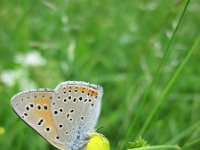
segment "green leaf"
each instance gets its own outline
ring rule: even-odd
[[[145,141],[140,135],[139,138],[138,136],[134,142],[129,142],[128,144],[128,148],[133,148],[146,147],[150,145],[146,142],[148,141]]]

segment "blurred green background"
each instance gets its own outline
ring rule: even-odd
[[[80,80],[102,85],[104,88],[104,94],[102,104],[102,110],[97,127],[102,127],[99,132],[103,133],[110,141],[112,150],[126,149],[122,145],[126,139],[132,142],[144,124],[149,115],[179,64],[193,44],[200,33],[200,1],[196,0],[191,0],[182,22],[159,73],[157,74],[155,83],[153,87],[149,88],[150,83],[155,76],[155,72],[165,53],[164,52],[174,31],[186,2],[185,0],[90,0],[61,0],[57,1],[49,0],[0,0],[0,102],[0,150],[20,150],[25,149],[34,150],[38,149],[43,150],[56,150],[51,146],[36,133],[21,121],[12,110],[10,100],[12,96],[21,91],[36,88],[53,88],[58,84],[66,80]],[[150,123],[142,136],[146,140],[152,145],[173,144],[177,144],[182,147],[187,143],[193,142],[195,143],[185,149],[200,150],[200,144],[199,140],[200,132],[200,51],[196,50],[187,64],[186,64]],[[144,99],[144,93],[148,93],[145,103],[141,106],[141,100]],[[137,114],[138,117],[133,128],[132,121]],[[142,110],[138,115],[137,111],[140,105]],[[132,133],[127,138],[128,130]]]

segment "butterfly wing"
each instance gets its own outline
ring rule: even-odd
[[[52,107],[52,111],[54,122],[56,123],[57,127],[56,127],[58,132],[60,136],[65,142],[69,149],[74,149],[74,150],[78,149],[81,145],[81,143],[83,147],[82,141],[87,139],[82,138],[84,133],[86,133],[92,130],[94,130],[96,124],[100,113],[101,103],[101,99],[103,91],[103,89],[99,86],[92,84],[91,84],[84,82],[72,81],[68,81],[62,83],[57,86],[54,93],[53,92]]]
[[[11,104],[13,108],[17,115],[31,127],[36,131],[45,139],[49,142],[56,147],[60,149],[65,149],[65,145],[63,141],[59,138],[51,113],[51,106],[52,96],[53,90],[34,90],[32,91],[22,92],[12,97]]]

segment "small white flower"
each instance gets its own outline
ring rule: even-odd
[[[38,51],[32,51],[26,54],[20,54],[16,55],[15,59],[16,63],[21,64],[23,66],[38,66],[45,65],[46,63],[46,61],[41,55]]]
[[[32,89],[30,88],[35,88],[36,86],[34,82],[28,78],[28,74],[26,70],[27,69],[17,69],[15,70],[8,70],[1,72],[0,77],[1,82],[5,84],[5,85],[10,87],[15,85],[16,83],[17,82],[18,82],[20,86],[20,90],[26,90],[27,88]]]
[[[20,71],[10,70],[6,70],[8,71],[4,71],[0,74],[0,78],[1,82],[8,86],[13,86],[14,85],[16,80],[20,77],[21,74]]]

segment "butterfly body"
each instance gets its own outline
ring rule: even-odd
[[[19,93],[12,98],[11,103],[12,106],[17,115],[51,144],[60,149],[67,150],[78,150],[83,148],[88,142],[90,138],[90,131],[94,130],[96,124],[100,113],[102,92],[102,88],[96,85],[80,81],[67,81],[62,83],[61,83],[54,89],[45,89],[33,90]]]

